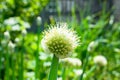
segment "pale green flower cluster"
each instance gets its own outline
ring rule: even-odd
[[[94,60],[94,63],[99,65],[102,66],[106,66],[107,64],[107,60],[104,56],[100,55],[96,56],[95,56],[93,60]]]
[[[61,62],[66,66],[79,67],[83,64],[82,63],[80,59],[76,58],[64,58],[66,59],[62,59]]]
[[[44,36],[41,42],[42,46],[45,52],[46,51],[47,53],[51,53],[55,54],[58,58],[65,58],[71,55],[72,52],[73,54],[74,49],[78,46],[79,40],[79,39],[76,34],[73,30],[69,29],[68,28],[67,24],[63,23],[59,23],[55,25],[50,27],[47,31],[44,32]]]

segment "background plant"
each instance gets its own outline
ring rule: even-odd
[[[72,19],[69,18],[65,20],[69,26],[73,28],[81,38],[81,46],[78,47],[75,52],[75,53],[71,56],[79,59],[84,63],[85,61],[86,53],[89,53],[90,55],[88,59],[89,60],[87,66],[85,70],[85,74],[83,78],[85,80],[95,80],[93,79],[101,80],[105,79],[106,80],[119,80],[120,76],[120,35],[120,23],[115,21],[114,16],[111,12],[112,10],[106,11],[105,5],[108,3],[101,3],[102,7],[102,10],[97,13],[94,13],[94,14],[90,12],[91,8],[90,9],[89,5],[83,9],[78,10],[80,11],[79,17],[80,15],[80,20],[78,20],[78,15],[75,14],[75,5],[72,9],[70,13],[67,13],[72,15]],[[23,61],[24,70],[22,70],[24,73],[24,79],[30,79],[34,80],[35,78],[36,53],[38,45],[38,42],[37,33],[27,32],[26,36],[24,36],[24,46],[22,40],[23,40],[22,31],[28,29],[32,24],[41,11],[45,9],[44,6],[48,6],[47,5],[49,1],[38,0],[32,1],[34,0],[18,0],[20,1],[12,0],[1,0],[0,3],[0,14],[1,12],[0,19],[0,79],[3,80],[7,77],[5,72],[7,68],[9,72],[9,77],[12,78],[13,76],[13,67],[12,62],[13,64],[13,59],[15,60],[14,63],[14,77],[15,79],[19,79],[20,60],[20,54],[23,53],[24,55],[24,63]],[[49,55],[45,54],[41,48],[40,44],[39,47],[39,63],[38,74],[39,72],[38,78],[41,80],[47,80],[51,62],[51,55]],[[78,80],[79,78],[79,73],[81,69],[82,71],[83,65],[79,68],[71,67],[66,69],[66,80],[73,80],[71,79]],[[95,69],[94,67],[96,66],[93,61],[94,56],[98,56],[96,55],[104,55],[107,60],[108,64],[104,68],[99,66],[98,65]],[[10,35],[10,40],[15,46],[14,52],[10,52],[11,50],[7,49],[8,46],[7,41],[9,39],[5,40],[4,32],[8,31]],[[58,68],[58,78],[62,77],[62,64],[61,62]],[[95,42],[98,44],[95,46],[93,46],[93,50],[89,51],[88,52],[88,48],[91,42]],[[9,53],[9,66],[6,66],[6,60],[7,62],[6,55]],[[59,18],[62,17],[62,13],[59,9],[59,7],[55,8],[58,9]],[[54,20],[52,21],[54,24],[55,20],[54,17],[50,20]],[[40,37],[40,41],[42,37],[41,32],[39,36]],[[45,23],[45,26],[43,27],[48,28]],[[49,24],[47,21],[46,23]]]

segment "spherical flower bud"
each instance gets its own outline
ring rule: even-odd
[[[90,52],[93,52],[98,44],[99,43],[95,41],[91,41],[93,42],[89,42],[91,43],[89,44],[87,49],[89,53]]]
[[[62,59],[61,61],[64,65],[65,63],[65,67],[67,64],[67,66],[80,67],[82,64],[81,60],[80,60],[77,58],[64,58],[66,59]]]
[[[107,61],[105,57],[101,55],[97,55],[99,56],[95,56],[93,60],[94,60],[94,63],[99,65],[102,66],[106,66],[107,65]]]
[[[4,31],[4,36],[6,40],[9,40],[10,39],[10,35],[8,31],[6,31],[5,33]]]
[[[20,41],[22,41],[18,38],[15,38],[15,41],[16,45],[20,45]]]
[[[38,16],[37,19],[37,25],[40,26],[42,22],[42,20],[40,16]]]
[[[15,42],[18,43],[19,43],[20,39],[19,38],[15,38]]]
[[[21,31],[23,32],[21,32],[23,36],[26,36],[27,32],[25,29],[23,30]]]
[[[10,41],[8,44],[8,48],[12,53],[14,51],[15,45],[16,44],[14,44]]]
[[[71,31],[73,30],[67,28],[67,24],[63,23],[58,23],[60,24],[57,24],[53,26],[46,31],[44,32],[44,36],[41,42],[42,46],[42,47],[46,52],[55,54],[58,58],[65,58],[71,55],[71,52],[72,54],[74,50],[78,45],[79,40],[77,36],[74,31]]]

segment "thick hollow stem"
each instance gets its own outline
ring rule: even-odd
[[[57,80],[57,73],[59,61],[59,57],[58,59],[54,54],[51,66],[50,72],[48,80]]]

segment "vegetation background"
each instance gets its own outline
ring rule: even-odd
[[[91,5],[93,1],[91,0],[86,1],[85,6],[82,7],[74,5],[76,4],[75,2],[73,6],[69,7],[70,8],[68,11],[64,10],[59,6],[59,2],[58,0],[54,1],[44,0],[0,0],[0,55],[0,80],[47,80],[51,62],[51,58],[52,54],[46,54],[42,49],[40,43],[42,36],[42,30],[47,29],[49,24],[54,24],[59,21],[60,22],[66,22],[69,26],[70,27],[74,29],[81,38],[80,37],[81,43],[81,44],[75,51],[72,56],[81,60],[83,64],[85,63],[86,59],[86,54],[89,53],[89,54],[88,63],[85,72],[84,80],[119,80],[120,78],[120,25],[119,21],[115,21],[114,14],[113,15],[114,9],[114,5],[109,8],[106,6],[109,4],[107,0],[99,0],[100,9],[96,11],[92,10],[97,7],[91,7]],[[82,70],[83,65],[82,66],[75,68],[77,67],[66,67],[66,76],[65,80],[78,80],[79,78],[79,73],[76,73],[75,70]],[[106,57],[108,65],[103,67],[99,66],[94,70],[93,69],[95,65],[93,61],[93,57],[97,55],[102,55]],[[59,80],[61,76],[63,71],[63,64],[59,63],[58,76]],[[89,45],[91,42],[95,42],[99,44],[96,45],[94,44],[91,51],[89,52],[88,49]],[[41,16],[41,18],[39,17],[37,16]],[[25,31],[27,30],[28,32]]]

